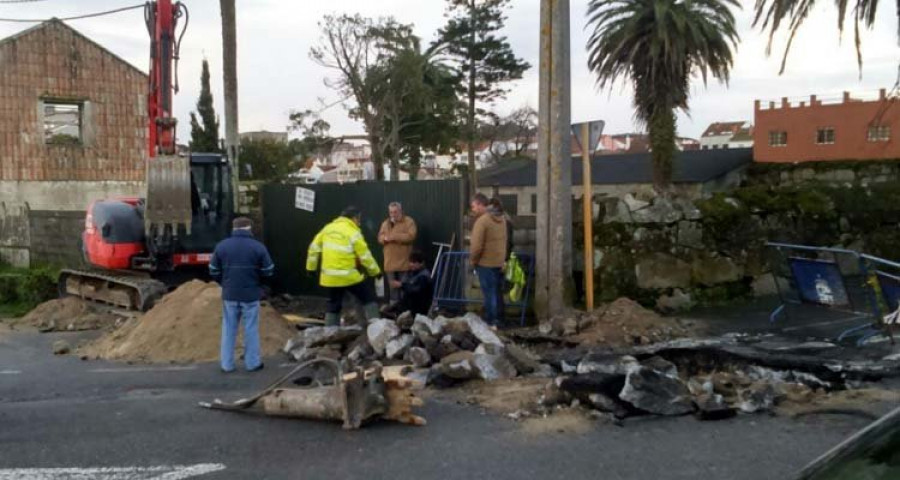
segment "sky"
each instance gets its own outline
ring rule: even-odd
[[[743,9],[735,12],[740,38],[728,86],[714,81],[705,86],[699,77],[692,82],[689,113],[678,114],[679,135],[698,138],[709,123],[717,121],[753,120],[753,100],[777,101],[782,97],[799,99],[816,93],[820,98],[840,97],[842,91],[876,96],[878,88],[891,88],[897,80],[900,55],[897,39],[897,16],[888,1],[883,1],[874,28],[862,32],[863,66],[861,77],[857,66],[851,26],[848,22],[843,41],[839,40],[833,2],[820,1],[794,41],[785,74],[778,74],[785,37],[777,37],[772,56],[766,56],[767,35],[751,25],[753,0],[742,0]],[[239,126],[241,131],[266,130],[285,131],[290,111],[322,108],[339,100],[339,95],[325,84],[335,73],[309,60],[309,49],[319,41],[318,21],[326,14],[357,13],[371,17],[391,15],[403,23],[413,24],[415,32],[428,42],[445,22],[445,0],[237,0]],[[201,62],[205,57],[210,64],[216,111],[222,116],[222,60],[219,2],[215,0],[184,0],[190,11],[190,21],[182,44],[179,72],[181,90],[175,99],[180,138],[185,142],[189,131],[189,112],[194,110],[200,87]],[[631,88],[625,83],[600,91],[588,67],[585,47],[588,36],[585,17],[588,0],[571,0],[572,122],[604,119],[607,133],[623,133],[639,130],[634,121]],[[537,106],[538,91],[539,0],[512,0],[504,32],[516,54],[533,65],[521,80],[510,83],[508,97],[489,108],[502,114],[525,105]],[[71,26],[145,72],[148,68],[149,42],[140,8],[103,17],[69,21]],[[0,18],[39,19],[72,16],[135,5],[139,0],[40,0],[17,4],[0,0]],[[348,118],[345,106],[337,104],[320,113],[332,126],[332,135],[363,134],[362,125]],[[0,39],[27,28],[29,24],[0,22]]]

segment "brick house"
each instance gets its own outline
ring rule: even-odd
[[[885,90],[881,88],[877,98],[867,101],[852,97],[849,92],[844,92],[842,98],[831,101],[810,96],[808,101],[791,102],[783,97],[780,103],[755,101],[754,160],[758,162],[791,162],[888,159],[900,159],[900,143],[896,137],[900,132],[900,108],[897,104],[897,97],[888,97]]]
[[[143,194],[147,144],[146,108],[148,81],[147,75],[59,20],[53,19],[0,41],[0,207],[0,259],[17,264],[27,264],[32,261],[63,263],[79,255],[77,247],[85,209],[92,200],[108,197]]]

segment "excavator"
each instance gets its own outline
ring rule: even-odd
[[[96,200],[88,206],[82,238],[82,253],[88,269],[64,269],[58,278],[61,293],[143,312],[179,281],[204,275],[216,243],[227,236],[234,213],[231,167],[224,155],[209,153],[179,153],[176,144],[176,120],[173,115],[173,98],[177,90],[177,64],[180,44],[188,23],[188,10],[183,3],[170,0],[153,0],[146,3],[144,13],[146,26],[151,39],[148,105],[148,158],[146,162],[146,198],[125,197]],[[183,19],[180,34],[176,35],[178,24]]]

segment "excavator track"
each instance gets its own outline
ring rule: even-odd
[[[130,275],[118,275],[99,271],[66,269],[61,271],[58,281],[59,291],[62,296],[70,295],[93,301],[122,307],[130,310],[145,311],[152,307],[155,301],[164,295],[168,289],[164,283],[152,278]]]

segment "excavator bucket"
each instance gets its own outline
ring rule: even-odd
[[[161,229],[167,225],[172,227],[172,231],[177,232],[177,225],[184,225],[190,235],[192,214],[191,197],[190,160],[189,156],[168,155],[155,157],[147,160],[147,196],[144,216],[145,220],[145,228],[148,233],[153,229]]]

